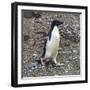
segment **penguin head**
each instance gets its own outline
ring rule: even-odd
[[[53,20],[51,25],[51,29],[53,29],[54,26],[58,26],[62,24],[63,24],[63,22],[58,20]]]

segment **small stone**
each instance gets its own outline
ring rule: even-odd
[[[30,35],[24,35],[24,41],[28,41],[30,37],[28,36]]]
[[[73,53],[77,53],[77,50],[73,50]]]
[[[33,54],[33,56],[35,59],[38,55],[37,54]]]

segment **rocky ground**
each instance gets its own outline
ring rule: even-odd
[[[35,77],[46,76],[63,75],[80,75],[80,14],[76,13],[71,13],[53,12],[43,12],[37,11],[22,11],[22,77]],[[63,65],[57,67],[50,63],[43,68],[39,67],[35,68],[32,68],[29,66],[35,64],[37,59],[41,59],[40,58],[43,52],[43,47],[44,45],[42,41],[40,41],[40,37],[42,36],[42,33],[37,33],[40,32],[45,32],[47,33],[50,29],[51,22],[56,19],[57,20],[63,21],[64,22],[62,26],[60,28],[59,26],[61,38],[60,43],[60,47],[58,52],[57,61],[63,64]]]

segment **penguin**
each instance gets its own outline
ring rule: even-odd
[[[62,24],[63,24],[63,22],[58,20],[53,20],[51,24],[51,28],[48,33],[47,35],[47,39],[46,39],[44,44],[43,53],[41,57],[41,63],[44,67],[45,65],[44,61],[47,59],[52,58],[52,59],[56,66],[60,65],[61,64],[56,61],[56,60],[58,53],[59,46],[60,40],[60,35],[58,26]]]

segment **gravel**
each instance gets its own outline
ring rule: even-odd
[[[80,75],[80,14],[76,13],[72,13],[56,12],[51,12],[29,11],[29,10],[27,11],[23,10],[22,13],[22,77],[34,77],[49,76],[66,75]],[[31,65],[34,63],[36,63],[36,60],[40,59],[41,56],[43,52],[43,48],[44,44],[39,40],[42,35],[35,32],[43,32],[47,33],[50,29],[51,22],[56,19],[57,20],[63,21],[65,23],[58,29],[61,29],[60,32],[61,37],[59,50],[58,52],[57,61],[64,65],[62,65],[57,67],[50,62],[49,64],[42,68],[40,65],[39,68],[30,68],[30,64]]]

